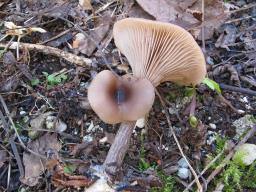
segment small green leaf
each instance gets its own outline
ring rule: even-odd
[[[32,79],[31,81],[31,85],[34,86],[38,85],[40,83],[39,79],[35,78],[37,79]]]
[[[206,78],[201,82],[206,85],[211,89],[215,91],[220,94],[221,92],[221,90],[219,84],[213,80],[208,78]]]
[[[192,114],[189,118],[189,122],[191,127],[196,128],[198,124],[198,122],[197,118],[193,115]]]
[[[77,168],[77,166],[73,164],[69,164],[68,166],[67,164],[65,165],[63,171],[64,169],[64,173],[69,174],[70,174],[74,173]]]
[[[46,77],[48,77],[50,75],[46,72],[42,72],[42,74]]]

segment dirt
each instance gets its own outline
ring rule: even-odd
[[[115,134],[118,129],[118,125],[110,125],[103,123],[91,109],[87,99],[87,89],[94,76],[99,72],[110,67],[120,75],[132,71],[125,64],[129,63],[124,56],[119,55],[112,38],[113,23],[129,14],[142,17],[154,19],[154,14],[149,14],[134,1],[90,1],[93,10],[79,6],[77,1],[60,1],[52,2],[47,0],[41,1],[10,1],[0,2],[0,38],[5,35],[4,21],[10,21],[18,25],[27,27],[36,26],[45,29],[46,33],[34,32],[23,37],[20,41],[34,44],[49,41],[43,45],[55,47],[82,57],[89,58],[92,62],[91,66],[78,66],[63,59],[52,55],[43,54],[36,50],[31,51],[24,49],[20,50],[19,59],[17,59],[16,50],[9,50],[2,54],[3,46],[0,50],[0,93],[10,113],[9,115],[1,102],[0,108],[3,115],[0,121],[0,150],[8,153],[0,153],[0,190],[17,191],[68,190],[91,185],[96,179],[92,177],[90,166],[103,163]],[[246,115],[256,116],[256,59],[255,55],[256,49],[256,7],[254,1],[238,0],[240,1],[228,1],[229,5],[238,6],[230,9],[232,13],[216,28],[210,38],[205,39],[205,55],[207,63],[208,76],[221,85],[223,99],[214,91],[202,84],[197,87],[197,94],[195,115],[199,122],[196,130],[189,123],[189,116],[187,112],[191,103],[191,98],[187,96],[186,88],[167,83],[161,85],[158,89],[165,101],[168,109],[175,112],[168,114],[180,143],[191,164],[196,170],[205,166],[207,156],[213,154],[216,149],[216,134],[234,141],[236,130],[232,123],[236,120]],[[145,191],[154,186],[162,186],[156,171],[150,172],[141,169],[140,164],[143,150],[143,159],[151,167],[157,167],[167,175],[173,174],[177,179],[176,173],[173,169],[181,157],[177,146],[170,133],[169,127],[159,99],[156,99],[153,108],[147,118],[145,128],[136,128],[132,137],[129,149],[123,164],[120,168],[120,187],[129,191]],[[31,142],[39,141],[40,137],[33,139],[29,138],[30,121],[41,114],[52,110],[55,116],[65,122],[67,128],[64,133],[58,133],[58,142],[62,147],[57,153],[58,158],[47,158],[54,161],[44,167],[36,176],[38,180],[34,185],[29,185],[20,178],[21,165],[25,167],[31,162],[23,159],[23,155],[26,150],[15,134],[10,121],[11,118],[18,129],[19,137],[27,148]],[[67,79],[49,88],[47,80],[43,72],[51,74],[60,72],[63,68],[67,71],[66,75]],[[83,38],[80,49],[71,48],[77,34],[82,32],[78,28],[90,36]],[[254,96],[250,93],[243,93],[239,90],[229,90],[224,85],[240,88],[244,88],[253,92]],[[49,130],[44,127],[38,127],[41,135],[50,134],[56,130]],[[10,35],[0,42],[6,45],[12,39]],[[10,144],[9,138],[14,138],[17,151]],[[247,142],[256,144],[256,139],[253,135]],[[39,84],[31,85],[32,79],[39,79]],[[102,32],[100,28],[93,30],[103,24],[107,25]],[[196,38],[199,45],[204,46],[198,35]],[[40,155],[49,155],[49,149],[45,150]],[[183,190],[182,182],[178,182],[178,189]],[[86,42],[94,45],[87,50]],[[107,142],[101,142],[101,139],[108,136]],[[23,160],[19,166],[17,155]],[[187,185],[192,179],[183,180]],[[137,185],[130,185],[134,181],[139,181]],[[66,34],[57,36],[68,29]],[[154,179],[146,177],[154,174]],[[253,4],[252,8],[242,9]],[[73,170],[69,172],[65,170],[69,168]],[[79,152],[73,151],[79,147]],[[22,2],[20,6],[16,2]],[[88,145],[81,145],[88,142]],[[17,41],[17,36],[13,39]],[[93,42],[93,38],[97,46]]]

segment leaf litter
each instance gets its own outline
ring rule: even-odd
[[[150,0],[98,1],[82,0],[74,2],[56,1],[25,1],[22,6],[11,0],[0,4],[0,16],[10,29],[1,30],[0,38],[4,37],[7,33],[13,36],[16,41],[18,35],[22,35],[21,43],[40,44],[41,50],[34,46],[30,49],[23,48],[19,50],[20,58],[14,51],[5,49],[12,36],[5,37],[1,42],[0,91],[11,113],[11,117],[17,127],[19,135],[25,146],[39,155],[31,154],[24,149],[17,145],[18,154],[13,155],[7,141],[14,135],[11,131],[7,134],[1,132],[0,144],[0,188],[8,188],[8,166],[11,167],[9,188],[17,191],[22,181],[21,188],[30,191],[45,190],[48,182],[56,189],[71,188],[78,191],[80,187],[85,187],[92,191],[99,187],[101,191],[112,190],[106,182],[94,176],[90,169],[93,164],[103,164],[118,127],[102,123],[92,111],[87,100],[86,93],[89,84],[94,75],[109,66],[118,74],[126,74],[131,72],[126,58],[119,54],[112,39],[112,28],[115,21],[125,17],[136,17],[173,23],[186,28],[198,41],[200,46],[204,40],[206,45],[206,58],[209,78],[215,80],[207,82],[209,86],[201,85],[197,88],[197,97],[194,114],[198,125],[193,127],[189,124],[189,110],[191,102],[189,92],[168,83],[159,88],[161,94],[164,98],[168,106],[170,119],[184,151],[191,161],[193,167],[199,170],[207,165],[207,156],[215,153],[216,143],[216,135],[239,140],[243,135],[239,128],[252,128],[255,123],[254,119],[256,106],[255,98],[246,93],[255,93],[256,84],[255,77],[255,6],[252,0],[228,1],[219,1],[205,0],[204,12],[200,0],[178,0],[172,1],[162,0],[154,1]],[[160,190],[163,186],[169,186],[158,171],[171,175],[170,181],[176,179],[175,184],[177,191],[182,191],[191,180],[178,178],[180,171],[178,163],[180,156],[176,145],[173,141],[161,106],[157,100],[152,111],[141,126],[135,128],[128,153],[117,177],[120,181],[116,184],[116,189],[131,191],[145,191],[155,187]],[[49,89],[47,79],[41,72],[45,72],[49,75],[57,73],[63,69],[70,72],[65,74],[67,78],[63,81],[56,81]],[[66,60],[62,58],[65,53],[69,53],[89,61],[89,65],[77,67],[72,59]],[[22,156],[25,176],[19,180],[19,174],[15,160],[16,155]],[[235,109],[241,109],[244,113],[236,113],[211,89],[219,90]],[[42,52],[54,46],[59,51],[56,55],[48,54],[53,51]],[[250,120],[246,126],[241,125],[238,121],[248,117],[250,114]],[[36,130],[35,137],[30,137],[32,130]],[[33,79],[38,79],[37,84],[30,84]],[[255,144],[255,138],[252,136],[249,142]],[[204,27],[204,38],[202,39],[202,27]],[[214,187],[214,182],[210,182],[209,186]],[[209,176],[212,170],[203,175]],[[140,137],[146,133],[145,139]],[[0,124],[0,131],[4,127]]]

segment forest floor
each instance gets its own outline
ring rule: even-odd
[[[191,33],[204,52],[207,65],[207,77],[215,81],[208,81],[208,85],[202,83],[196,87],[196,102],[193,102],[191,87],[181,87],[168,82],[160,85],[157,89],[161,96],[161,101],[157,96],[153,108],[148,116],[134,129],[129,148],[119,172],[116,176],[117,180],[112,187],[114,191],[181,191],[185,190],[194,191],[201,185],[204,191],[256,191],[256,163],[246,166],[236,164],[233,159],[234,152],[245,143],[256,144],[256,5],[255,0],[220,1],[204,0],[204,8],[201,0],[175,0],[171,1],[163,0],[152,1],[146,0],[89,0],[71,1],[59,0],[55,1],[19,0],[0,1],[0,191],[88,191],[98,178],[94,173],[98,165],[102,166],[119,126],[104,124],[93,111],[87,99],[87,89],[92,79],[98,72],[110,68],[120,75],[131,73],[131,69],[126,59],[115,46],[112,33],[114,22],[127,17],[135,17],[174,23],[183,27]],[[192,103],[195,108],[193,121],[189,115]],[[189,168],[178,146],[182,149],[192,168]],[[193,172],[199,177],[199,183],[194,182],[195,176]],[[107,187],[103,189],[94,192],[108,191]],[[174,132],[178,140],[178,144],[173,137]],[[166,106],[160,105],[162,100]],[[255,151],[252,158],[256,159]]]

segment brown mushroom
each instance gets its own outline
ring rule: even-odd
[[[135,18],[126,18],[115,23],[113,32],[114,36],[115,44],[126,57],[131,65],[134,77],[149,79],[154,86],[156,86],[165,81],[171,81],[183,85],[196,85],[202,81],[206,74],[206,68],[204,56],[200,48],[189,32],[179,26],[167,23]]]
[[[107,123],[113,123],[111,124],[127,121],[134,121],[144,116],[151,108],[153,104],[155,95],[154,94],[154,88],[150,82],[146,78],[138,79],[132,76],[127,75],[120,77],[116,75],[112,72],[107,70],[104,70],[98,74],[93,80],[88,90],[88,98],[92,108],[103,121]]]
[[[106,170],[110,171],[111,175],[115,173],[122,162],[129,145],[129,141],[135,124],[135,120],[148,113],[153,103],[154,97],[154,87],[158,86],[161,82],[170,81],[183,85],[195,85],[201,82],[206,74],[206,67],[203,53],[191,35],[187,31],[176,25],[142,19],[128,18],[115,23],[113,32],[116,45],[128,60],[132,68],[133,76],[129,76],[130,80],[127,81],[126,77],[118,77],[109,71],[100,72],[93,81],[88,91],[88,98],[92,107],[102,120],[110,123],[123,122],[121,125],[104,163]],[[111,168],[107,168],[108,164]]]

